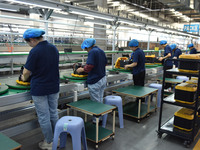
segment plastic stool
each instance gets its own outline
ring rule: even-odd
[[[119,118],[120,128],[124,128],[123,117],[123,111],[122,102],[122,98],[120,96],[116,96],[110,95],[111,96],[106,96],[105,99],[104,104],[113,105],[117,106],[118,110],[118,114]],[[103,127],[105,128],[107,120],[107,116],[109,115],[105,114],[103,117],[102,123],[102,127]]]
[[[152,83],[148,86],[151,88],[155,88],[158,89],[157,98],[157,107],[160,107],[161,97],[162,84]],[[153,96],[152,94],[151,97],[151,101],[153,97]]]
[[[180,79],[185,81],[184,82],[188,81],[190,79],[186,76],[177,76],[176,79]]]
[[[52,150],[57,150],[58,139],[60,135],[60,144],[59,148],[64,148],[66,144],[67,138],[67,133],[71,133],[70,134],[72,138],[73,150],[81,150],[81,138],[83,143],[84,149],[85,150],[89,149],[87,147],[87,146],[85,130],[84,123],[83,119],[79,117],[71,116],[64,116],[57,121],[54,134],[53,145]]]

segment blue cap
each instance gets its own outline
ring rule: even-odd
[[[128,45],[130,47],[137,47],[139,44],[138,40],[134,39],[130,41]]]
[[[161,45],[167,44],[167,41],[165,40],[161,40],[160,42],[160,46]]]
[[[176,44],[171,44],[170,46],[172,50],[176,48]]]
[[[191,44],[188,45],[188,48],[193,47],[195,46],[191,43]]]
[[[39,37],[44,34],[45,34],[45,31],[41,29],[31,28],[30,28],[26,30],[23,35],[23,38],[26,39]]]
[[[96,45],[96,40],[92,38],[87,38],[89,39],[84,40],[82,44],[81,45],[82,50],[83,49],[88,48],[94,45],[95,43]]]

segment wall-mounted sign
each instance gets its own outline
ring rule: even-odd
[[[184,25],[183,30],[183,31],[190,32],[199,32],[199,24],[191,24],[189,25]]]

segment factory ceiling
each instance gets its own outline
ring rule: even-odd
[[[200,0],[107,0],[106,6],[102,7],[101,11],[97,5],[97,0],[0,0],[0,10],[5,11],[9,11],[9,8],[16,9],[18,13],[27,14],[31,12],[30,9],[39,8],[48,8],[44,6],[48,3],[49,8],[52,8],[58,7],[59,9],[67,11],[69,6],[71,7],[76,6],[83,7],[83,8],[91,10],[103,12],[113,16],[118,16],[124,18],[132,19],[135,21],[144,22],[148,24],[153,24],[155,25],[168,27],[174,23],[187,23],[200,22]],[[30,3],[36,4],[30,7]],[[8,8],[3,10],[2,8]]]
[[[114,9],[122,12],[126,12],[134,14],[140,14],[141,17],[143,13],[144,14],[148,16],[158,18],[160,22],[161,21],[172,23],[174,22],[179,23],[196,22],[200,22],[200,14],[199,9],[200,11],[200,0],[107,0],[107,8],[110,9]],[[94,1],[95,0],[65,0],[64,2],[70,3],[74,5],[80,5],[92,8],[92,7],[96,7]]]

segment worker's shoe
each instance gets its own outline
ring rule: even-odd
[[[52,146],[53,142],[49,143],[45,142],[47,141],[43,141],[39,143],[39,148],[43,150],[52,150]]]

